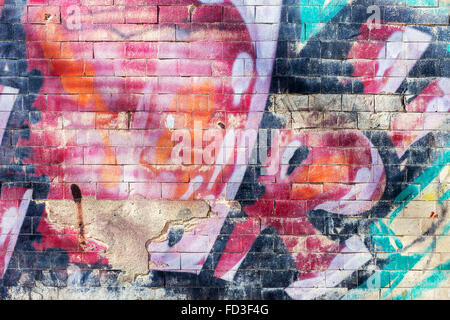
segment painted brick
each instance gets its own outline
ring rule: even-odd
[[[448,227],[445,209],[448,203],[448,59],[449,55],[448,10],[443,2],[431,0],[380,1],[264,0],[197,1],[193,0],[30,0],[15,4],[0,0],[2,19],[0,26],[0,179],[0,299],[218,299],[448,299]],[[382,24],[371,21],[367,8],[372,4],[380,9]],[[255,151],[252,163],[237,156]],[[223,164],[215,159],[226,151],[229,156]],[[215,157],[207,163],[202,157],[207,150]],[[267,131],[275,134],[270,140],[261,139]]]

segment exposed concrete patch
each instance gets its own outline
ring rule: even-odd
[[[154,242],[167,240],[167,234],[171,225],[179,225],[188,230],[212,214],[208,203],[204,201],[178,201],[148,200],[140,196],[135,196],[127,200],[98,200],[93,197],[86,197],[82,199],[86,239],[93,239],[102,243],[107,247],[105,254],[113,268],[124,271],[121,281],[131,281],[138,275],[148,273],[148,253],[146,249],[146,243],[150,240]],[[56,230],[66,227],[71,227],[77,230],[78,226],[76,204],[73,200],[44,200],[49,221]]]

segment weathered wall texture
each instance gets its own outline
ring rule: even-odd
[[[443,0],[0,0],[0,298],[5,299],[206,299],[450,299],[449,143],[450,69],[449,1]]]

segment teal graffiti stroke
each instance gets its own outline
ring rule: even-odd
[[[380,219],[379,219],[370,226],[370,233],[375,251],[379,251],[389,253],[386,260],[388,262],[382,269],[377,271],[362,284],[354,290],[350,291],[347,295],[342,298],[345,300],[356,299],[374,289],[388,288],[380,297],[385,300],[404,278],[409,271],[421,260],[427,255],[431,253],[436,246],[436,242],[444,236],[448,235],[450,231],[450,222],[446,223],[441,234],[437,235],[432,242],[423,253],[419,253],[408,255],[403,255],[399,252],[403,247],[402,243],[398,240],[391,228]],[[420,194],[440,173],[450,162],[450,152],[446,152],[440,157],[416,179],[395,198],[393,204],[397,206],[391,215],[389,221],[390,225],[405,206]],[[435,288],[448,277],[450,271],[449,261],[434,268],[432,274],[414,287],[405,291],[404,294],[396,296],[391,299],[410,299],[420,297],[425,291]],[[450,189],[444,192],[439,198],[437,202],[441,205],[450,198]]]

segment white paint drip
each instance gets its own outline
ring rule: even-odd
[[[375,77],[387,78],[386,82],[382,88],[380,88],[380,92],[386,92],[393,93],[396,91],[416,62],[422,55],[428,46],[431,39],[431,35],[408,27],[403,31],[394,32],[388,39],[385,45],[380,52],[378,56],[378,62],[379,68]],[[422,42],[410,42],[413,41],[417,41],[418,38]],[[393,74],[394,72],[396,76],[389,76]]]
[[[367,167],[359,169],[354,180],[356,183],[348,193],[341,198],[341,200],[350,200],[354,198],[359,199],[367,200],[371,198],[377,189],[381,180],[384,171],[383,167],[377,164],[379,157],[378,152],[375,148],[371,148],[371,155],[372,165],[371,169],[367,168]],[[360,202],[357,201],[347,202],[343,205],[338,201],[327,201],[315,207],[314,210],[320,209],[339,214],[346,215],[355,215],[359,213],[363,210],[367,210],[369,208],[363,208]]]
[[[209,190],[211,190],[219,174],[222,169],[222,165],[227,163],[230,157],[230,153],[234,153],[235,141],[236,137],[233,129],[228,130],[224,138],[221,146],[220,151],[216,159],[216,163],[213,175],[211,176]]]
[[[19,90],[15,88],[5,86],[0,94],[0,143],[2,141],[7,124]]]
[[[165,121],[165,125],[167,129],[172,130],[174,127],[174,123],[175,121],[173,115],[170,114],[166,117]]]
[[[232,87],[235,95],[234,98],[234,105],[240,104],[242,98],[242,94],[246,92],[250,85],[252,78],[250,74],[254,72],[254,63],[252,58],[247,52],[243,52],[238,54],[233,64],[232,73]]]
[[[440,97],[436,97],[429,102],[426,109],[425,113],[436,112],[449,112],[450,110],[450,79],[448,78],[442,78],[438,81],[438,85],[444,93],[444,96]]]
[[[28,209],[33,190],[29,188],[24,194],[22,199],[18,208],[14,207],[9,208],[3,215],[1,223],[0,247],[2,247],[7,239],[9,238],[9,240],[6,253],[4,257],[4,268],[2,273],[0,279],[3,278],[4,274],[7,269],[16,244],[26,213]]]
[[[192,179],[192,180],[189,184],[188,190],[186,192],[180,199],[181,200],[188,200],[194,192],[198,190],[203,182],[203,177],[201,176],[196,176],[196,177]]]

